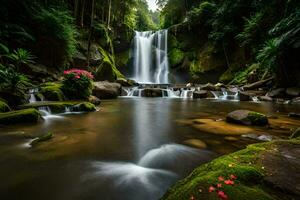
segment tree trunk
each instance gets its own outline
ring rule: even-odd
[[[109,0],[109,4],[108,15],[107,26],[109,29],[111,17],[111,0]]]
[[[79,0],[75,0],[74,5],[74,17],[77,25],[78,21],[78,6]]]
[[[82,0],[82,4],[81,15],[80,24],[82,28],[84,25],[84,19],[85,5],[85,0]]]
[[[93,33],[93,28],[94,14],[95,8],[94,10],[95,6],[95,0],[92,0],[91,16],[90,27],[90,31],[88,41],[88,45],[87,60],[87,64],[89,68],[90,66],[90,55],[91,41]]]

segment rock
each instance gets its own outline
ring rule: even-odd
[[[72,111],[81,112],[88,112],[95,111],[96,109],[95,105],[91,103],[87,102],[80,102],[77,101],[73,102],[39,102],[22,105],[17,108],[23,109],[30,108],[35,108],[37,109],[41,107],[49,107],[52,113],[62,113],[66,111],[66,108],[68,108]]]
[[[247,125],[254,125],[263,126],[268,124],[268,118],[264,115],[263,114],[247,110],[237,110],[228,114],[226,118],[226,121],[230,123],[233,123]]]
[[[243,135],[240,137],[247,138],[248,138],[261,141],[269,141],[273,140],[273,136],[271,135],[265,135],[249,134],[245,134],[247,135]]]
[[[214,85],[215,87],[220,88],[226,88],[228,87],[224,84],[222,83],[218,83]]]
[[[94,84],[93,95],[101,99],[113,99],[118,97],[121,93],[121,84],[117,83],[114,83],[106,81],[103,81],[99,82],[95,82]]]
[[[184,144],[186,144],[190,146],[192,146],[196,148],[203,149],[207,148],[207,145],[202,140],[196,139],[189,139],[185,141],[184,140]]]
[[[41,116],[38,110],[31,108],[30,109],[26,109],[22,110],[8,112],[4,113],[0,113],[0,124],[5,124],[5,125],[21,123],[35,123],[39,121],[41,117]]]
[[[295,97],[297,98],[293,98],[291,102],[291,104],[300,104],[300,97]]]
[[[300,118],[300,113],[289,113],[288,116],[291,117],[296,118]]]
[[[240,91],[238,93],[239,100],[242,101],[250,101],[251,99],[251,97],[249,93]]]
[[[142,90],[141,95],[143,97],[163,97],[163,90],[159,88],[144,88],[146,89]]]
[[[216,97],[213,91],[207,91],[207,98],[216,98]]]
[[[274,89],[270,91],[266,94],[266,96],[274,98],[280,98],[285,97],[285,89],[283,88],[276,88],[278,89]]]
[[[206,83],[208,84],[202,86],[201,88],[200,86],[201,90],[216,91],[220,91],[221,89],[221,88],[214,85],[210,83]]]
[[[259,81],[258,81],[254,83],[246,85],[242,87],[244,91],[245,90],[250,90],[255,89],[266,86],[267,84],[273,81],[274,77],[272,77],[267,79]]]
[[[7,112],[11,111],[10,107],[7,105],[8,104],[0,100],[0,113],[5,112]]]
[[[208,92],[204,90],[199,90],[201,91],[197,91],[193,92],[193,98],[196,99],[207,98],[208,96]]]
[[[119,78],[115,81],[125,87],[128,87],[133,86],[138,84],[133,80],[123,78]]]
[[[194,85],[192,83],[188,83],[187,85],[186,83],[186,87],[190,88],[191,87]]]
[[[30,141],[30,146],[35,146],[41,142],[44,142],[53,138],[53,134],[52,133],[48,133],[48,134],[43,135],[35,139],[31,142]]]
[[[96,106],[100,105],[101,103],[101,101],[98,97],[91,95],[88,100],[90,100],[88,101]]]
[[[298,128],[294,131],[290,137],[291,138],[295,138],[300,137],[300,127]]]
[[[300,88],[295,87],[291,87],[286,89],[286,93],[287,95],[295,97],[300,96]]]
[[[50,101],[64,101],[66,99],[61,89],[62,85],[63,84],[58,83],[54,83],[50,82],[49,83],[45,83],[40,86],[40,89],[38,95],[42,94],[41,95],[47,100]]]
[[[261,101],[263,101],[272,102],[273,100],[271,97],[267,96],[260,96],[257,98]]]

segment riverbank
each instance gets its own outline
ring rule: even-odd
[[[164,196],[161,200],[175,200],[188,199],[192,200],[225,199],[240,200],[244,199],[251,200],[291,199],[298,199],[300,196],[299,183],[300,185],[300,177],[298,171],[300,167],[300,137],[295,139],[285,140],[278,140],[266,143],[254,144],[249,146],[245,149],[216,159],[195,169],[189,176],[175,184]]]

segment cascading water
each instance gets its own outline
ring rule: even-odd
[[[169,73],[168,52],[168,30],[160,30],[156,32],[151,31],[141,32],[135,32],[134,59],[134,66],[133,77],[137,82],[144,83],[159,83],[157,84],[165,83],[169,83],[168,77]]]

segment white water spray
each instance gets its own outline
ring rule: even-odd
[[[168,75],[169,75],[168,50],[168,30],[162,30],[155,32],[150,31],[142,32],[135,32],[134,58],[134,66],[133,77],[137,82],[144,83],[169,83]]]

